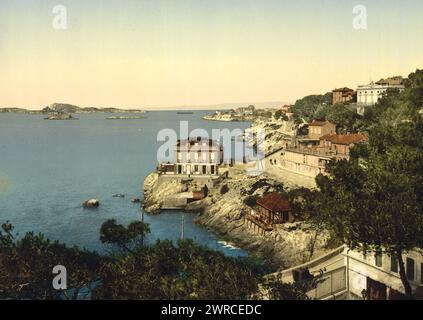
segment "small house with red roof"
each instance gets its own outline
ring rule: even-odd
[[[293,222],[294,218],[290,204],[288,199],[284,196],[277,192],[273,192],[261,198],[256,201],[257,207],[251,211],[251,213],[247,215],[247,218],[250,223],[261,231],[272,231],[275,224],[281,224],[287,222]]]

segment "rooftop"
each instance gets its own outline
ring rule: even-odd
[[[357,134],[350,134],[344,135],[332,134],[328,134],[321,137],[320,136],[320,140],[324,140],[329,141],[335,144],[339,144],[348,145],[365,141],[368,139],[365,135],[359,133]]]
[[[290,204],[288,200],[285,197],[278,193],[274,192],[267,195],[262,198],[257,200],[257,204],[262,207],[268,210],[276,212],[289,211],[291,210]]]
[[[342,87],[344,88],[336,88],[331,92],[354,92],[354,90],[347,87]]]
[[[219,145],[217,141],[212,139],[201,137],[191,137],[187,139],[178,139],[177,142],[177,146],[187,146],[189,142],[190,147],[191,146],[202,146],[200,145],[207,146],[205,145],[212,146],[217,146]]]

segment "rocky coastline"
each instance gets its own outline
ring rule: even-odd
[[[239,165],[228,169],[228,176],[216,181],[214,187],[209,189],[208,196],[201,200],[188,203],[182,210],[198,214],[196,222],[200,225],[216,233],[222,240],[229,241],[239,247],[248,251],[250,255],[264,260],[277,268],[284,269],[300,264],[327,252],[326,246],[329,236],[325,233],[317,234],[306,222],[301,221],[279,225],[272,231],[268,232],[264,235],[257,232],[247,225],[245,215],[252,209],[245,203],[246,198],[252,196],[259,197],[266,193],[283,189],[288,190],[296,186],[284,183],[283,187],[280,182],[265,174],[253,177],[246,175],[243,166]],[[167,197],[198,188],[198,182],[166,177],[165,181],[158,173],[153,172],[144,180],[144,194],[143,207],[145,212],[152,214],[159,214],[162,209]],[[310,249],[313,242],[314,248]]]

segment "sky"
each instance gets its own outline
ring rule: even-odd
[[[213,0],[0,0],[0,107],[21,107],[39,109],[54,102],[72,103],[81,106],[109,106],[131,108],[166,108],[174,106],[205,105],[236,102],[294,101],[306,95],[324,93],[338,87],[352,87],[388,76],[399,75],[405,76],[423,66],[423,1],[419,0]],[[367,30],[353,29],[353,7],[362,4],[367,8]],[[59,4],[65,6],[67,15],[67,28],[58,30],[52,24],[54,17],[53,8]]]

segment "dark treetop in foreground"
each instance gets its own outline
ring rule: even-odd
[[[133,222],[127,227],[117,224],[115,220],[109,220],[104,223],[100,231],[101,241],[109,246],[110,252],[106,256],[73,247],[69,248],[56,242],[52,243],[41,235],[28,233],[20,240],[15,239],[12,226],[7,223],[3,224],[0,234],[0,299],[79,299],[83,298],[102,299],[239,299],[262,298],[260,287],[269,292],[268,297],[278,299],[299,299],[306,298],[302,287],[278,284],[270,278],[264,280],[263,275],[269,271],[265,265],[248,258],[230,258],[219,252],[197,245],[190,240],[180,241],[175,246],[170,240],[158,241],[153,245],[143,245],[144,237],[149,233],[149,226],[139,222]],[[52,286],[52,268],[59,263],[67,268],[68,282],[68,290],[55,291]]]

